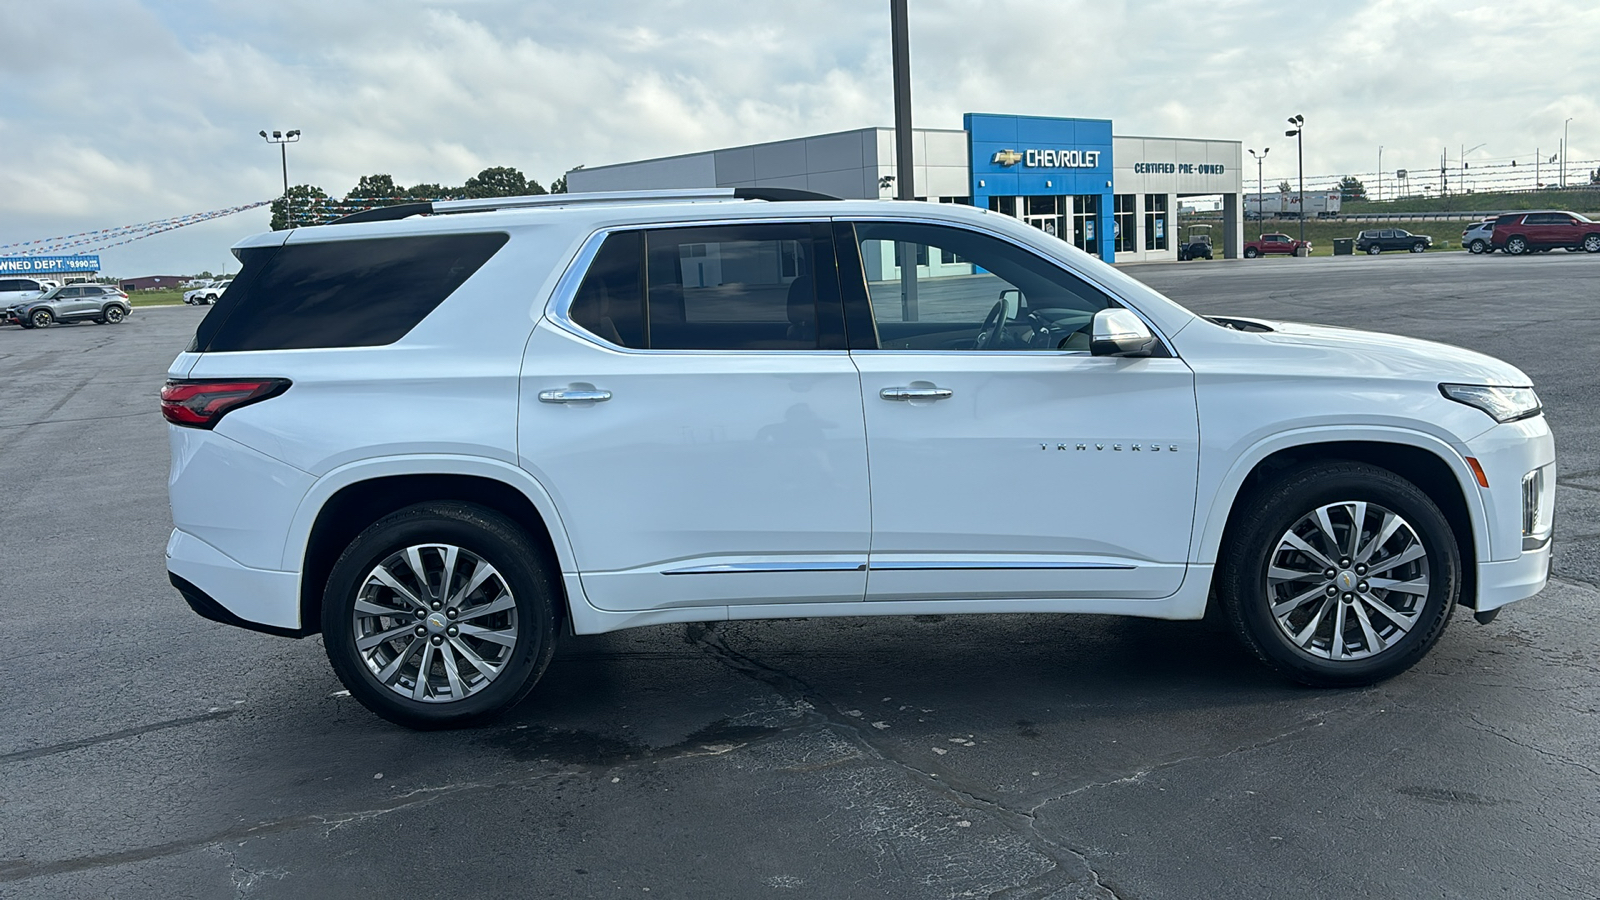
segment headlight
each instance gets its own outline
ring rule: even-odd
[[[1440,391],[1446,398],[1480,409],[1500,423],[1505,423],[1535,416],[1543,410],[1533,387],[1511,387],[1459,384],[1440,384]]]

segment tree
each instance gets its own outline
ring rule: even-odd
[[[347,202],[356,200],[371,201],[389,201],[385,203],[369,204],[367,205],[388,205],[394,202],[404,194],[404,190],[398,186],[389,174],[375,174],[361,177],[355,187],[345,197]]]
[[[523,174],[515,168],[505,167],[491,167],[468,179],[464,188],[464,194],[469,199],[519,196],[533,194],[546,194],[545,189],[535,181],[527,180]]]
[[[1353,176],[1346,176],[1341,179],[1339,186],[1342,201],[1346,202],[1353,201],[1364,201],[1368,199],[1364,185],[1360,180]]]
[[[1282,193],[1290,193],[1294,191],[1289,181],[1286,180],[1279,183],[1278,190]]]
[[[549,194],[563,194],[567,193],[567,180],[565,175],[563,175],[552,181],[549,190]]]
[[[272,213],[270,226],[272,230],[282,230],[308,224],[318,224],[324,219],[330,200],[329,196],[316,185],[303,184],[290,187],[286,193],[272,201],[270,208]]]
[[[463,187],[446,187],[436,183],[423,183],[412,186],[404,191],[404,195],[408,201],[426,201],[459,199],[465,196]]]

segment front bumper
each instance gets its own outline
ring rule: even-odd
[[[1474,607],[1477,612],[1490,612],[1513,602],[1531,597],[1543,590],[1548,580],[1554,540],[1549,540],[1538,550],[1523,551],[1517,559],[1497,562],[1480,562],[1477,567],[1477,595]]]

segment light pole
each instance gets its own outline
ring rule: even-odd
[[[1298,115],[1291,117],[1287,121],[1296,127],[1285,132],[1286,137],[1295,137],[1297,141],[1298,166],[1299,174],[1299,214],[1300,218],[1299,239],[1303,244],[1305,237],[1305,221],[1306,209],[1304,201],[1303,130],[1304,116]]]
[[[1378,150],[1377,189],[1377,200],[1381,202],[1382,198],[1382,157],[1384,148],[1381,144]]]
[[[1559,183],[1562,188],[1565,188],[1566,168],[1568,153],[1567,144],[1568,126],[1573,117],[1569,117],[1564,121],[1563,130],[1563,135],[1561,153],[1561,170]]]
[[[259,132],[260,136],[270,144],[279,144],[282,160],[283,184],[283,192],[286,196],[288,191],[286,156],[286,144],[299,141],[301,132],[297,129],[286,132],[272,131],[270,137],[265,130]]]
[[[1264,196],[1262,176],[1262,170],[1263,162],[1266,156],[1270,151],[1270,147],[1264,147],[1263,151],[1258,155],[1253,149],[1247,150],[1258,163],[1258,222],[1264,218]]]
[[[1461,163],[1461,173],[1458,182],[1458,192],[1462,193],[1466,193],[1468,189],[1467,185],[1466,174],[1469,167],[1466,158],[1466,154],[1486,146],[1483,142],[1473,148],[1467,149],[1462,144]]]

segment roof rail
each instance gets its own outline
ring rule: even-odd
[[[395,220],[417,215],[434,215],[520,208],[563,207],[579,205],[632,204],[644,202],[718,202],[756,200],[771,202],[832,201],[840,198],[825,194],[797,189],[776,187],[738,187],[731,188],[673,189],[609,192],[551,194],[410,203],[370,209],[344,216],[328,224],[335,224]]]

